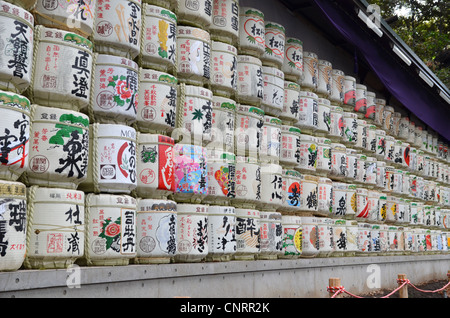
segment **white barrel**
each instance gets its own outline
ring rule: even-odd
[[[415,171],[418,176],[423,177],[425,174],[425,158],[424,153],[422,150],[418,150],[417,152],[416,159],[416,171]]]
[[[280,212],[264,211],[260,211],[260,252],[257,256],[257,259],[277,259],[282,252],[282,242],[283,238],[282,223],[282,215]]]
[[[331,127],[331,105],[329,100],[324,98],[318,98],[318,125],[316,133],[319,136],[324,136],[328,137]]]
[[[302,77],[303,71],[303,43],[300,39],[290,37],[286,37],[285,44],[285,55],[283,64],[281,69],[285,75],[285,79],[292,82],[299,83],[299,81]]]
[[[386,135],[384,139],[385,141],[385,145],[386,149],[385,152],[384,159],[387,164],[392,165],[394,164],[394,152],[395,140],[393,136],[387,135]]]
[[[379,128],[381,128],[383,124],[383,116],[384,108],[386,105],[386,100],[381,98],[376,98],[375,101],[375,109],[374,124]]]
[[[333,183],[331,179],[323,177],[320,177],[318,183],[318,206],[317,215],[324,216],[330,216],[332,211],[332,201],[333,187]]]
[[[239,103],[244,103],[256,106],[260,106],[263,99],[263,73],[261,60],[252,56],[248,55],[238,55],[237,74],[237,87],[236,98]]]
[[[276,67],[277,69],[281,69],[284,62],[285,52],[285,30],[284,26],[278,23],[271,21],[265,21],[265,49],[263,54],[261,58],[263,65],[267,66]]]
[[[357,241],[358,235],[358,225],[357,221],[353,220],[354,221],[347,221],[346,226],[347,242],[346,247],[345,256],[355,256],[358,249]]]
[[[234,153],[226,152],[216,149],[207,149],[207,173],[208,185],[207,196],[203,199],[202,203],[228,205],[235,196],[236,194],[236,159]]]
[[[0,156],[0,179],[12,181],[16,181],[22,173],[28,169],[29,159],[31,123],[30,114],[31,109],[29,99],[23,96],[10,92],[0,91],[0,108],[2,115],[0,121],[0,125],[2,128],[2,136],[0,136],[1,147]]]
[[[265,32],[264,13],[257,9],[249,7],[240,7],[239,12],[239,54],[255,56],[257,58],[261,58],[265,50]]]
[[[358,113],[358,118],[364,118],[367,112],[367,87],[364,85],[360,84],[356,84],[355,89],[355,106],[354,111]]]
[[[359,256],[363,256],[368,255],[368,253],[372,252],[372,237],[371,233],[372,225],[368,223],[358,223],[358,233],[357,242],[358,250],[357,255]]]
[[[143,198],[164,198],[168,195],[174,193],[175,189],[174,164],[174,140],[167,136],[155,134],[146,134],[138,133],[137,138],[137,163],[136,167],[137,173],[137,182],[136,193]]]
[[[386,133],[385,131],[381,129],[377,129],[376,132],[376,142],[375,157],[380,160],[384,160],[385,159],[386,151]]]
[[[301,130],[296,127],[285,125],[281,125],[281,146],[279,163],[285,167],[291,168],[295,168],[299,163],[300,159],[301,135]]]
[[[274,163],[278,164],[280,159],[281,149],[281,127],[282,121],[276,117],[264,115],[264,123],[262,129],[262,133],[259,158],[261,162],[265,163],[266,162]]]
[[[392,125],[393,123],[394,108],[392,106],[386,105],[383,110],[382,119],[382,129],[386,131],[386,133],[389,133]]]
[[[47,27],[61,29],[73,32],[87,38],[93,34],[94,15],[96,10],[97,1],[88,0],[79,3],[43,1],[37,1],[33,11],[35,15],[37,25],[43,25]]]
[[[209,210],[207,205],[195,204],[177,204],[177,231],[176,238],[177,250],[174,258],[176,262],[199,262],[205,259],[209,252],[208,229],[208,216]]]
[[[301,83],[300,83],[302,90],[316,92],[318,83],[318,57],[316,53],[304,51],[303,54],[303,60],[304,70],[302,76]]]
[[[206,31],[199,28],[179,25],[177,29],[177,46],[176,50],[177,58],[177,76],[179,81],[182,82],[193,85],[198,85],[209,84],[210,82],[211,68],[211,45],[210,34]],[[178,14],[179,21],[180,23],[180,17]]]
[[[235,95],[237,87],[237,48],[229,44],[215,41],[212,41],[211,50],[211,88],[214,94],[227,97],[230,97]]]
[[[281,111],[278,117],[285,122],[291,124],[295,124],[298,120],[299,111],[300,89],[300,85],[294,82],[289,81],[285,80],[284,83],[284,97],[283,106]]]
[[[346,151],[346,163],[347,175],[345,179],[348,182],[353,183],[351,182],[356,182],[357,173],[358,161],[357,153],[355,149],[347,148]]]
[[[375,190],[369,190],[368,193],[367,197],[368,205],[368,216],[367,221],[373,223],[379,223],[381,222],[380,218],[379,209],[379,199],[381,195],[381,193]]]
[[[208,184],[207,171],[207,154],[206,149],[200,146],[184,144],[174,144],[174,162],[175,188],[174,197],[177,202],[184,202],[197,203],[207,195]]]
[[[301,202],[300,201],[302,176],[298,171],[292,170],[283,170],[282,175],[282,206],[277,210],[285,213],[288,212],[296,212],[300,211]]]
[[[235,209],[236,217],[236,252],[233,258],[236,260],[253,260],[260,252],[260,211],[252,209],[237,208]]]
[[[403,141],[408,141],[409,135],[410,120],[408,116],[402,116],[399,122],[399,126],[398,137],[400,139]]]
[[[94,192],[121,193],[128,194],[137,187],[136,168],[136,131],[131,127],[123,125],[103,124],[94,123],[89,125],[89,161],[87,178],[78,187],[86,192]]]
[[[282,215],[283,239],[283,254],[279,255],[279,258],[284,259],[292,259],[299,258],[302,253],[302,242],[303,244],[301,219],[299,216],[289,215]]]
[[[26,230],[29,222],[27,216],[27,206],[26,189],[25,185],[19,182],[0,180],[0,200],[3,202],[0,223],[2,242],[2,251],[0,254],[0,272],[5,271],[16,271],[21,267],[25,259],[27,249],[26,238]]]
[[[0,20],[3,27],[0,37],[0,41],[8,48],[3,54],[2,62],[0,68],[0,90],[5,90],[17,93],[22,93],[28,88],[31,82],[31,75],[33,67],[34,35],[34,26],[35,22],[32,14],[21,7],[4,1],[0,1]]]
[[[349,111],[353,111],[355,107],[356,103],[356,81],[355,77],[349,76],[348,75],[344,77],[344,100],[343,104],[344,110]]]
[[[356,212],[355,219],[360,222],[364,222],[368,221],[369,215],[369,210],[368,189],[360,187],[359,187],[357,188],[356,189]]]
[[[154,133],[158,131],[170,132],[175,128],[177,104],[178,101],[177,78],[170,75],[170,74],[149,69],[140,68],[140,75],[139,88],[140,92],[136,109],[136,125],[138,130],[145,133]]]
[[[378,163],[375,157],[370,157],[369,155],[366,159],[364,168],[365,170],[365,178],[364,182],[368,188],[374,188],[376,187],[377,179],[377,163]]]
[[[376,224],[372,224],[371,232],[372,244],[372,253],[369,255],[376,255],[381,251],[380,225]]]
[[[212,119],[212,99],[213,95],[211,90],[200,86],[186,85],[183,82],[180,86],[179,98],[180,98],[176,115],[176,126],[181,134],[182,139],[178,142],[188,144],[202,145],[210,141],[211,137]],[[174,140],[178,140],[180,136],[174,136]]]
[[[368,138],[368,134],[369,126],[365,120],[358,119],[357,122],[357,135],[355,148],[356,148],[361,151],[365,151],[367,148]]]
[[[401,165],[402,169],[406,170],[410,166],[411,156],[411,149],[410,144],[406,142],[402,142],[401,146],[402,156],[402,161]]]
[[[404,160],[403,152],[404,150],[402,141],[398,139],[395,139],[394,141],[393,152],[393,162],[394,166],[398,168],[402,168],[403,166],[403,158]],[[407,166],[406,164],[405,167]]]
[[[203,29],[208,30],[211,24],[212,16],[212,12],[213,6],[212,1],[201,1],[203,2],[195,1],[178,1],[178,4],[176,10],[178,18],[178,25],[188,25]]]
[[[212,261],[229,261],[236,251],[236,242],[235,238],[236,228],[236,217],[235,208],[231,206],[226,206],[210,205],[208,208],[208,227],[207,231],[208,239],[208,253],[205,260]]]
[[[332,66],[331,62],[322,59],[318,59],[318,78],[317,93],[319,97],[328,98],[331,96],[332,76]]]
[[[267,114],[278,117],[281,113],[283,109],[284,101],[284,73],[278,69],[274,67],[266,66],[262,66],[263,74],[263,99],[261,104],[262,108]]]
[[[111,55],[99,54],[96,58],[93,68],[94,78],[92,89],[92,93],[91,102],[88,107],[89,114],[99,123],[122,124],[130,125],[136,121],[136,114],[138,102],[139,90],[139,71],[138,64],[131,60],[121,57]]]
[[[85,197],[84,192],[70,189],[50,188],[45,188],[37,186],[32,186],[27,192],[27,251],[24,266],[29,269],[43,269],[66,268],[82,257],[85,252],[85,226],[87,223],[85,219]]]
[[[344,112],[343,116],[344,132],[344,136],[342,142],[348,146],[356,146],[357,142],[358,134],[358,126],[357,117],[356,113],[352,112]]]
[[[415,126],[414,139],[414,145],[420,150],[421,150],[422,144],[422,140],[423,128],[421,126],[417,125]]]
[[[302,240],[303,238],[302,246],[302,257],[314,257],[319,254],[320,246],[320,233],[319,229],[320,219],[316,217],[305,217],[301,216],[302,230]]]
[[[299,163],[296,168],[303,173],[315,173],[317,166],[317,161],[318,147],[317,138],[313,136],[302,133],[300,137],[300,158]]]
[[[407,200],[403,198],[399,198],[398,209],[398,215],[397,224],[405,225],[410,223],[409,219],[410,217],[410,200]]]
[[[334,104],[339,105],[343,105],[344,101],[344,79],[345,75],[342,71],[337,69],[333,69],[331,74],[332,78],[331,92],[330,97],[330,101]]]
[[[136,257],[133,263],[140,264],[151,264],[170,263],[171,258],[175,257],[177,245],[176,237],[177,231],[177,203],[171,200],[149,199],[138,199],[137,203],[136,220]]]
[[[400,127],[401,113],[395,111],[392,117],[392,125],[391,125],[389,133],[393,136],[397,138],[398,138],[399,134]]]
[[[388,193],[392,193],[394,192],[394,188],[396,188],[395,181],[395,175],[396,169],[392,166],[386,166],[385,170],[386,172],[385,176],[386,174],[385,182],[384,191]]]
[[[331,143],[331,170],[328,177],[334,180],[342,180],[347,177],[348,173],[347,166],[347,153],[345,145],[336,143]]]
[[[342,107],[331,105],[330,108],[330,129],[328,137],[334,142],[341,142],[344,136],[343,110]]]
[[[231,201],[234,206],[248,205],[255,206],[261,199],[261,167],[256,159],[250,157],[236,156],[236,193],[235,198]]]
[[[299,114],[297,123],[295,125],[301,128],[303,132],[307,133],[311,133],[318,129],[318,97],[315,93],[308,91],[301,91],[300,93]]]
[[[319,237],[319,252],[318,257],[327,257],[331,256],[335,249],[335,243],[333,239],[333,220],[330,218],[319,218],[318,230],[320,234]]]
[[[234,152],[235,148],[235,137],[236,103],[234,100],[219,96],[213,96],[212,101],[212,116],[211,139],[209,143],[205,143],[208,149],[219,149],[228,152]]]
[[[414,252],[414,242],[413,229],[409,227],[405,227],[404,230],[404,248],[405,252],[407,255],[410,254]]]
[[[387,235],[388,233],[388,248],[387,252],[388,252],[391,254],[398,252],[399,248],[399,242],[398,231],[398,227],[396,226],[390,226],[392,225],[388,226]]]
[[[74,33],[57,29],[47,28],[39,25],[35,27],[35,46],[34,59],[35,61],[32,79],[29,92],[30,98],[34,103],[53,107],[80,110],[88,106],[90,101],[93,63],[93,45],[89,40]]]
[[[332,158],[331,153],[331,140],[324,137],[320,137],[316,138],[317,142],[317,158],[316,173],[321,176],[327,176],[330,174],[332,165],[331,162]]]
[[[367,159],[366,155],[359,153],[357,153],[357,164],[356,173],[355,182],[360,184],[364,184],[365,187],[367,182],[366,167],[366,163]]]
[[[88,172],[88,165],[91,158],[89,154],[89,118],[84,114],[78,112],[52,107],[47,107],[36,105],[32,105],[33,110],[31,136],[33,136],[32,143],[29,153],[29,162],[26,176],[27,184],[45,186],[60,188],[67,188],[76,189],[79,184],[86,180]]]
[[[414,145],[415,141],[415,135],[416,125],[414,121],[410,120],[409,125],[409,131],[407,141],[408,142],[412,145]]]
[[[215,41],[220,41],[237,47],[239,36],[239,0],[218,0],[213,2],[212,20],[209,29],[211,34],[211,38]]]
[[[414,147],[410,147],[409,154],[409,158],[408,160],[406,156],[405,158],[405,162],[406,160],[408,166],[407,169],[407,170],[411,172],[416,173],[417,169],[417,156],[418,152],[416,148]]]
[[[149,4],[147,1],[143,3],[141,40],[141,48],[139,55],[139,65],[144,68],[157,70],[174,74],[177,55],[176,39],[177,35],[177,18],[175,13],[166,8]]]
[[[277,164],[261,164],[261,199],[256,207],[261,211],[265,211],[276,210],[282,206],[282,184],[283,180],[282,175],[282,167]]]
[[[106,54],[116,55],[132,59],[138,56],[140,52],[142,15],[142,4],[141,0],[113,0],[107,3],[97,2],[95,10],[95,25],[93,34],[93,38],[96,52]]]
[[[347,221],[343,219],[335,219],[332,226],[333,228],[333,240],[335,248],[334,252],[333,252],[332,256],[344,256],[344,254],[347,249],[347,238],[346,223]]]
[[[376,103],[375,104],[376,95],[374,92],[368,91],[367,90],[366,101],[366,109],[365,118],[371,125],[374,121],[375,117]]]
[[[356,185],[348,184],[340,182],[333,182],[333,197],[332,202],[333,202],[331,214],[333,218],[341,218],[350,219],[355,217],[356,211]]]
[[[236,112],[235,133],[235,154],[238,156],[246,156],[254,158],[258,158],[260,149],[260,145],[262,137],[262,128],[264,124],[264,111],[260,108],[242,104],[237,106]]]
[[[317,214],[318,208],[318,187],[319,177],[312,175],[301,174],[300,198],[300,211],[315,214]]]
[[[392,224],[398,221],[398,210],[399,198],[395,196],[387,194],[386,207],[386,218],[385,222],[388,223]]]

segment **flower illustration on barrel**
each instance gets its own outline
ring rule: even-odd
[[[122,75],[120,76],[117,75],[108,77],[108,87],[114,87],[114,100],[118,106],[125,106],[125,104],[129,105],[128,109],[133,107],[135,110],[138,102],[138,99],[136,95],[136,91],[133,86],[128,83],[126,76]]]

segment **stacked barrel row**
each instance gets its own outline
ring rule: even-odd
[[[286,37],[283,25],[265,20],[262,12],[253,8],[240,8],[237,0],[206,1],[202,3],[185,1],[161,1],[109,0],[64,6],[51,2],[14,5],[2,1],[0,18],[7,22],[0,36],[5,43],[7,63],[2,65],[0,83],[2,108],[1,167],[3,210],[0,229],[1,248],[0,270],[14,270],[23,265],[27,268],[58,268],[77,263],[85,265],[125,265],[129,263],[153,263],[193,261],[293,257],[302,256],[302,242],[308,257],[310,237],[309,225],[320,221],[339,237],[327,244],[331,252],[347,246],[357,222],[371,222],[382,229],[385,221],[400,226],[414,226],[437,232],[444,226],[449,203],[447,154],[444,144],[436,154],[434,135],[428,134],[415,152],[417,160],[397,161],[398,157],[386,157],[390,129],[381,127],[392,110],[381,101],[377,104],[383,117],[374,117],[373,125],[356,118],[363,108],[352,104],[350,96],[365,89],[347,76],[344,83],[356,88],[347,92],[343,85],[334,85],[331,74],[343,75],[313,53],[303,52],[302,41]],[[401,207],[413,209],[415,203],[419,212],[399,213]],[[446,251],[449,244],[440,244],[442,249],[433,246],[433,251]],[[395,146],[404,144],[399,130]],[[365,114],[368,120],[372,116],[369,105]],[[445,242],[446,232],[442,231],[439,242]]]

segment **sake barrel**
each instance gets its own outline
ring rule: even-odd
[[[90,103],[93,61],[93,44],[87,39],[74,33],[57,29],[49,28],[39,25],[35,27],[35,46],[34,58],[35,62],[29,94],[32,101],[37,104],[60,108],[70,109],[78,111],[86,107]]]
[[[281,68],[285,75],[285,79],[292,82],[299,83],[299,81],[302,77],[303,71],[303,42],[296,38],[290,37],[286,37],[285,42],[285,54],[283,64]]]
[[[26,189],[25,185],[19,182],[12,181],[0,180],[0,197],[2,202],[2,209],[0,223],[2,242],[2,253],[0,253],[0,271],[16,271],[21,267],[25,259],[27,247],[26,240],[26,230],[28,225],[27,212],[27,206]]]
[[[308,91],[300,91],[299,113],[298,120],[295,125],[302,129],[302,132],[307,133],[311,133],[318,129],[318,97],[315,93]]]
[[[137,172],[137,182],[136,193],[143,198],[165,198],[168,194],[173,194],[175,190],[174,169],[174,140],[167,136],[155,134],[148,134],[138,133],[137,138],[137,163],[136,168]]]
[[[316,92],[318,83],[318,55],[312,52],[304,51],[303,54],[303,60],[304,70],[302,76],[301,83],[300,83],[302,90]]]
[[[355,107],[356,103],[356,81],[355,77],[346,75],[344,78],[344,100],[343,107],[345,111],[353,111]]]
[[[276,117],[264,115],[264,123],[262,129],[262,134],[260,148],[260,153],[259,157],[261,162],[266,162],[279,164],[281,149],[281,120]]]
[[[356,212],[355,219],[360,222],[364,222],[368,220],[369,214],[368,190],[368,189],[362,187],[358,187],[357,189],[356,187]]]
[[[333,240],[335,245],[335,249],[332,255],[330,256],[336,257],[340,257],[346,255],[344,254],[347,249],[347,238],[346,223],[347,221],[343,219],[336,219],[335,221],[334,219],[333,230]]]
[[[96,10],[97,1],[88,0],[78,3],[62,2],[62,3],[50,1],[37,1],[33,10],[36,20],[36,24],[52,28],[56,28],[73,32],[87,38],[93,34],[94,14]]]
[[[318,61],[318,76],[317,93],[319,97],[325,98],[329,98],[331,94],[332,77],[331,73],[332,73],[332,63],[326,60],[320,59]]]
[[[317,214],[318,208],[318,185],[319,177],[312,175],[302,174],[301,178],[300,197],[300,210],[304,215],[305,211],[307,213]]]
[[[296,168],[298,170],[303,173],[315,173],[317,166],[317,159],[318,149],[317,138],[308,134],[302,133],[300,137],[300,158],[299,163]]]
[[[353,112],[344,112],[343,116],[344,130],[344,136],[342,142],[348,146],[356,146],[357,142],[358,134],[358,128],[357,115]]]
[[[238,55],[237,74],[237,87],[236,98],[238,102],[255,106],[260,106],[263,99],[263,80],[262,65],[261,60],[252,56],[248,55]]]
[[[206,257],[206,261],[230,261],[236,250],[236,242],[235,238],[236,232],[236,217],[235,208],[231,206],[226,206],[210,205],[208,208],[208,253]]]
[[[236,194],[234,199],[232,199],[232,204],[237,207],[240,206],[251,206],[255,207],[261,199],[261,167],[257,160],[257,159],[250,157],[236,156]]]
[[[175,262],[199,262],[206,258],[209,252],[208,231],[208,206],[199,204],[177,204],[177,235],[176,239],[177,245],[177,251],[175,257]]]
[[[141,38],[142,10],[141,0],[112,0],[111,2],[105,3],[101,2],[96,4],[95,11],[95,25],[93,34],[93,38],[96,52],[106,54],[116,55],[132,59],[138,56],[140,52]]]
[[[401,140],[397,139],[394,140],[393,162],[394,166],[398,168],[403,168],[403,158],[404,160],[403,151],[404,153],[403,143]],[[408,165],[405,165],[405,169],[406,167]]]
[[[31,75],[33,67],[34,35],[34,18],[32,14],[21,7],[1,0],[0,5],[0,20],[3,26],[0,39],[4,46],[9,48],[5,50],[0,69],[0,89],[17,93],[22,93],[28,88],[31,82]]]
[[[398,208],[398,215],[397,224],[402,225],[409,224],[410,212],[410,200],[405,199],[400,197],[399,199]]]
[[[90,140],[89,127],[89,118],[84,114],[78,112],[52,107],[46,107],[38,105],[32,105],[33,110],[31,135],[33,144],[29,152],[29,161],[28,168],[26,172],[26,180],[28,184],[61,188],[67,188],[76,189],[80,183],[86,180],[88,172],[88,166],[91,159],[89,152],[89,144]]]
[[[282,241],[283,237],[282,228],[282,215],[280,212],[264,211],[260,211],[260,252],[257,256],[257,259],[277,259],[282,252]]]
[[[381,126],[387,133],[390,132],[391,127],[393,124],[394,108],[391,106],[387,105],[384,107],[383,114],[383,119],[382,126]]]
[[[420,150],[421,150],[422,144],[422,138],[423,128],[420,126],[416,125],[415,129],[414,138],[414,145]]]
[[[330,129],[328,137],[334,142],[341,142],[343,138],[344,134],[343,110],[342,107],[331,105],[330,108]]]
[[[385,141],[385,148],[386,148],[385,152],[384,159],[387,164],[392,165],[394,164],[394,152],[395,140],[393,136],[387,135],[386,135],[384,139]]]
[[[265,21],[265,49],[263,54],[261,58],[263,65],[268,66],[274,67],[280,70],[284,62],[285,52],[285,30],[284,26],[278,23],[271,21]]]
[[[35,6],[37,1],[35,0],[10,0],[6,2],[8,2],[20,7],[25,8],[23,9],[29,10],[33,9]]]
[[[399,125],[398,138],[405,142],[408,141],[409,136],[409,132],[410,120],[408,116],[401,116],[399,123]]]
[[[388,226],[383,224],[379,225],[379,250],[377,254],[380,255],[388,255],[386,254],[389,248],[388,231]]]
[[[368,204],[368,216],[367,221],[373,223],[379,223],[381,222],[379,212],[379,199],[381,195],[381,193],[375,190],[368,190],[368,194],[367,198]]]
[[[331,125],[331,107],[330,102],[328,99],[322,98],[318,98],[318,126],[317,128],[316,135],[326,137],[328,137],[330,131]]]
[[[177,245],[176,237],[177,231],[177,203],[171,200],[151,199],[137,199],[136,224],[136,258],[132,261],[136,264],[151,264],[170,263],[171,258],[175,257]]]
[[[358,119],[357,122],[357,135],[355,148],[356,148],[361,151],[362,151],[366,150],[367,146],[368,138],[368,125],[366,121],[364,120]]]
[[[262,128],[264,124],[264,117],[265,113],[262,109],[248,105],[243,105],[241,104],[237,106],[236,112],[235,133],[235,154],[238,156],[248,156],[254,158],[258,158],[260,145],[262,137]]]
[[[245,55],[249,55],[253,56],[257,58],[261,58],[265,50],[265,32],[264,13],[257,9],[249,7],[239,7],[239,54]]]
[[[178,5],[178,1],[176,0],[147,0],[144,2],[153,5],[154,5],[168,9],[173,11],[176,10],[176,9]]]
[[[399,198],[395,196],[391,195],[387,195],[387,199],[386,204],[387,202],[386,209],[386,223],[388,223],[392,224],[398,221],[398,210]]]
[[[179,94],[180,102],[178,106],[176,117],[176,126],[181,134],[182,139],[178,142],[188,144],[202,145],[210,141],[211,137],[212,117],[212,99],[213,95],[211,90],[199,86],[185,85],[183,82],[180,86],[180,90]],[[178,140],[180,136],[174,136],[174,140]]]
[[[86,249],[85,244],[85,197],[84,192],[70,189],[52,188],[45,188],[37,186],[32,186],[27,193],[27,251],[24,266],[29,269],[44,269],[67,268],[84,255]]]
[[[175,186],[174,199],[178,202],[184,202],[197,203],[207,195],[208,184],[207,171],[207,154],[206,149],[200,146],[184,144],[174,144],[174,162]]]
[[[415,139],[415,133],[416,125],[414,121],[410,120],[409,125],[409,131],[407,141],[408,142],[412,145],[414,145]]]
[[[277,257],[284,259],[295,259],[300,257],[302,253],[302,245],[303,241],[302,234],[302,230],[301,217],[292,215],[282,215],[283,241],[283,253]]]
[[[92,101],[89,105],[89,112],[97,123],[124,124],[130,125],[136,121],[137,106],[139,99],[139,71],[138,64],[131,60],[121,57],[110,55],[100,54],[96,57],[93,69],[94,75],[94,79],[92,89]]]
[[[238,260],[255,260],[256,255],[260,253],[260,211],[252,209],[237,208],[235,209],[236,217],[236,252],[233,257],[233,259]]]
[[[367,90],[366,101],[367,104],[366,109],[365,118],[371,125],[374,121],[375,117],[375,113],[376,103],[375,104],[376,95],[374,92],[368,91]]]
[[[139,63],[141,67],[148,69],[152,69],[173,74],[176,66],[177,50],[176,44],[177,30],[177,17],[175,13],[166,8],[150,4],[147,2],[143,4],[142,18],[141,49],[139,53]]]
[[[381,190],[385,189],[386,179],[386,162],[378,160],[377,161],[376,180],[376,188]]]
[[[302,230],[302,240],[303,238],[302,246],[302,257],[314,257],[319,254],[320,244],[319,218],[315,217],[311,217],[301,216]]]
[[[396,178],[395,177],[396,169],[392,166],[386,166],[386,170],[385,168],[386,174],[384,191],[389,193],[393,193],[396,188],[395,182]]]
[[[211,0],[208,0],[203,2],[195,1],[178,1],[177,11],[178,21],[178,25],[188,25],[207,30],[209,30],[212,18],[212,13],[213,5]]]
[[[374,123],[377,127],[381,128],[383,124],[383,116],[384,108],[386,105],[386,101],[385,99],[377,98],[375,100],[375,110]]]
[[[354,111],[357,112],[358,118],[364,118],[367,112],[367,86],[360,84],[356,84],[355,87],[355,106]]]
[[[339,106],[339,105],[343,105],[344,101],[344,79],[345,75],[343,71],[336,69],[332,69],[331,75],[332,79],[332,81],[330,99],[331,102],[334,103]]]
[[[388,252],[391,254],[396,254],[399,250],[399,242],[398,231],[398,227],[394,226],[389,226],[388,229],[387,234],[388,232]]]
[[[408,164],[407,170],[415,173],[417,170],[417,154],[418,152],[416,148],[414,147],[410,147],[409,156],[409,160],[406,160]],[[406,159],[406,156],[405,158]]]
[[[410,152],[411,154],[411,149],[410,144],[406,142],[402,142],[401,146],[402,158],[401,167],[404,169],[408,169],[408,168],[410,165],[411,157]]]
[[[212,41],[211,50],[211,88],[214,94],[226,97],[230,97],[235,95],[237,87],[237,48],[227,43]]]
[[[404,229],[404,236],[403,234],[404,242],[404,249],[405,253],[403,254],[409,255],[414,252],[414,239],[413,232],[412,228],[406,227]]]
[[[301,135],[301,131],[297,127],[285,125],[281,125],[281,146],[280,157],[279,161],[282,166],[290,168],[295,168],[299,163],[300,158],[300,154],[301,140],[300,142]]]
[[[375,157],[378,159],[383,160],[385,159],[386,151],[386,133],[385,131],[381,129],[377,129],[376,132],[376,146]]]
[[[366,159],[364,167],[365,171],[365,178],[364,182],[365,182],[367,188],[374,188],[376,187],[377,177],[377,163],[378,163],[375,157],[371,157],[369,155]]]
[[[357,240],[358,252],[355,254],[358,256],[368,256],[368,255],[372,250],[372,241],[371,230],[372,226],[368,223],[358,223],[358,235]]]
[[[234,152],[235,148],[235,132],[236,102],[231,99],[219,96],[213,96],[212,101],[212,118],[211,141],[205,145],[210,149],[220,149],[229,152]]]
[[[282,167],[277,164],[262,164],[260,169],[261,173],[261,198],[257,206],[257,208],[261,211],[275,210],[282,206]]]
[[[284,97],[283,106],[281,111],[278,117],[285,122],[291,125],[298,121],[299,102],[300,96],[300,85],[296,83],[285,80],[284,83]]]
[[[234,154],[217,149],[207,149],[207,170],[208,188],[206,197],[201,201],[204,203],[214,204],[229,205],[231,201],[236,195],[236,159]]]
[[[176,50],[177,58],[177,76],[179,81],[192,85],[197,85],[201,86],[210,83],[211,67],[211,45],[210,34],[206,31],[199,28],[179,25],[177,29],[177,46]],[[180,15],[178,17],[180,23]]]
[[[351,221],[347,221],[346,226],[347,242],[346,247],[345,256],[351,256],[349,257],[355,256],[355,255],[358,250],[357,240],[358,234],[358,225],[357,221],[353,220]]]
[[[333,239],[333,226],[332,228],[333,220],[330,218],[319,218],[318,230],[320,234],[319,237],[319,252],[318,257],[327,257],[331,256],[335,249],[335,245]]]
[[[381,242],[380,231],[380,225],[376,224],[372,224],[371,232],[372,242],[372,252],[370,256],[375,255],[377,255],[381,250],[381,245],[380,240]]]
[[[139,131],[145,133],[154,133],[158,131],[171,132],[175,128],[177,104],[179,97],[177,87],[177,78],[170,75],[170,74],[149,69],[140,68],[140,79],[139,83],[140,93],[138,97],[138,103],[136,109],[136,126]]]
[[[297,171],[293,170],[284,169],[282,173],[282,206],[277,210],[283,213],[294,213],[300,211],[301,204],[300,200],[302,175]]]
[[[355,182],[357,183],[366,185],[367,181],[366,168],[366,163],[367,159],[366,155],[358,153],[357,154],[357,165]]]
[[[0,107],[2,114],[0,121],[0,125],[3,131],[0,140],[2,147],[0,154],[0,179],[12,181],[16,181],[23,172],[27,170],[29,161],[30,135],[31,126],[30,111],[31,111],[29,98],[10,92],[0,91]]]
[[[328,177],[334,180],[342,180],[348,175],[347,164],[347,154],[345,145],[336,143],[331,143],[331,169]]]
[[[329,175],[331,171],[331,140],[324,137],[319,137],[315,140],[317,140],[317,159],[316,174],[324,177]]]
[[[340,182],[333,182],[332,217],[337,218],[341,218],[350,219],[354,217],[356,212],[356,185],[348,184]]]
[[[348,182],[353,183],[351,182],[356,182],[357,172],[357,168],[358,162],[357,153],[355,149],[347,148],[346,151],[346,168],[348,173],[345,179]]]
[[[327,217],[325,216],[330,216],[332,211],[332,199],[333,187],[333,183],[331,179],[324,177],[320,177],[318,183],[318,208],[317,215]]]
[[[125,125],[105,124],[94,123],[89,125],[89,158],[87,178],[79,185],[79,189],[88,192],[100,193],[99,192],[128,194],[137,187],[136,158],[136,132],[134,128]]]
[[[235,46],[238,44],[239,32],[239,0],[219,0],[213,1],[212,22],[209,27],[211,34],[212,40],[223,42]]]
[[[266,66],[262,66],[263,76],[263,99],[261,104],[262,108],[267,114],[278,117],[281,113],[283,109],[284,101],[284,73],[278,69],[274,67]]]

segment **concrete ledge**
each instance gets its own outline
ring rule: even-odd
[[[0,297],[174,297],[178,296],[199,297],[223,297],[227,298],[244,297],[269,298],[310,297],[328,297],[326,289],[329,277],[339,277],[343,286],[353,294],[362,294],[378,289],[370,288],[379,281],[380,288],[394,289],[397,285],[396,280],[398,274],[406,274],[413,284],[418,284],[435,279],[447,279],[447,272],[450,268],[450,254],[429,255],[379,256],[355,257],[307,258],[288,260],[211,262],[201,263],[183,263],[152,265],[134,265],[110,267],[81,267],[64,270],[20,270],[16,272],[0,272]],[[74,284],[80,287],[75,289]]]

